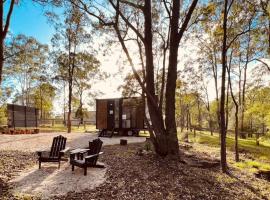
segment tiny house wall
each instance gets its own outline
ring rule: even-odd
[[[101,130],[104,129],[110,130],[115,129],[144,129],[144,104],[143,100],[139,97],[133,97],[129,98],[106,99],[96,99],[96,120],[97,118],[96,125],[97,129]]]

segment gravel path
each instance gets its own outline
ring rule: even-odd
[[[16,195],[22,197],[26,195],[38,197],[42,199],[53,199],[53,196],[65,195],[69,192],[73,191],[80,192],[87,189],[93,189],[101,184],[106,180],[105,176],[106,168],[102,169],[94,168],[89,168],[87,176],[83,176],[83,170],[80,168],[75,168],[74,172],[71,171],[71,168],[68,162],[67,162],[62,165],[60,169],[57,169],[57,166],[54,164],[43,164],[41,169],[39,169],[35,166],[27,170],[22,172],[19,176],[9,182],[15,187],[12,191],[13,194],[18,194]]]
[[[77,148],[88,147],[88,142],[98,137],[97,133],[38,133],[40,134],[26,135],[8,135],[4,134],[0,135],[0,150],[14,150],[30,152],[34,152],[38,150],[44,150],[49,149],[52,143],[53,137],[60,135],[67,137],[67,147],[73,148]],[[136,143],[145,141],[144,137],[115,137],[109,138],[99,138],[105,143],[102,145],[108,145],[119,144],[121,139],[127,139],[129,143]]]

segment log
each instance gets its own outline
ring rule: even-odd
[[[127,145],[127,140],[125,139],[120,139],[120,145]]]

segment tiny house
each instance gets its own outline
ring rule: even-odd
[[[130,97],[128,98],[124,98],[102,99],[96,99],[96,127],[100,132],[99,136],[111,136],[115,133],[118,133],[120,135],[138,135],[140,130],[145,129],[145,119],[144,121],[145,113],[145,103],[141,97]]]

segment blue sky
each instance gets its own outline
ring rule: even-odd
[[[20,34],[24,34],[27,36],[32,36],[36,38],[39,42],[48,44],[54,31],[54,28],[48,22],[46,16],[44,16],[45,8],[42,6],[36,3],[34,3],[30,0],[21,0],[19,5],[15,5],[11,20],[10,28],[10,32],[14,35]],[[4,6],[9,6],[9,4],[8,4]],[[4,10],[7,11],[7,8]]]

